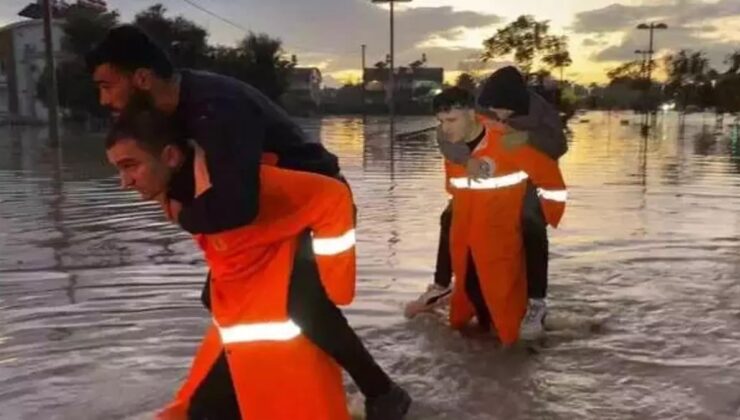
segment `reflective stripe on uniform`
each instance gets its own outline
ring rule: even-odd
[[[540,188],[537,189],[538,196],[551,201],[563,202],[567,202],[567,190],[547,190]]]
[[[344,234],[338,237],[322,238],[313,237],[313,250],[316,255],[337,255],[350,249],[356,244],[356,238],[355,229],[351,229]]]
[[[508,175],[481,179],[477,180],[473,180],[467,177],[453,178],[450,179],[450,183],[453,188],[462,189],[482,190],[491,189],[497,189],[516,185],[522,182],[528,178],[528,176],[524,171],[520,171]]]
[[[300,327],[290,320],[282,322],[270,322],[260,323],[238,324],[227,327],[219,327],[219,331],[221,338],[223,344],[243,343],[261,341],[287,341],[298,337],[301,333]]]

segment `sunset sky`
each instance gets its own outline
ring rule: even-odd
[[[532,14],[538,19],[551,20],[551,34],[568,35],[574,62],[565,75],[583,83],[604,82],[606,70],[635,57],[634,49],[647,49],[648,32],[634,29],[640,22],[659,21],[668,24],[670,29],[656,33],[656,49],[660,55],[679,48],[700,49],[707,53],[715,67],[723,68],[723,58],[735,49],[740,49],[740,0],[522,0],[510,1],[488,0],[416,0],[396,7],[396,65],[408,64],[426,53],[429,66],[444,66],[450,79],[461,70],[471,68],[482,50],[482,41],[508,22],[523,14]],[[326,84],[331,85],[359,74],[361,44],[367,44],[367,58],[369,66],[382,59],[388,51],[388,10],[364,0],[190,0],[214,13],[230,20],[243,28],[230,25],[182,0],[162,0],[162,4],[174,15],[182,15],[209,29],[211,43],[232,45],[249,30],[266,33],[283,39],[286,54],[297,54],[301,66],[318,66],[324,74]],[[150,0],[108,0],[109,7],[120,11],[123,21],[130,20],[135,13],[157,2]],[[21,19],[15,15],[30,0],[3,0],[0,4],[0,26]]]

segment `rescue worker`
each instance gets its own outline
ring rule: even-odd
[[[191,234],[214,234],[245,226],[253,221],[259,208],[260,163],[263,156],[270,156],[273,163],[283,168],[320,174],[342,180],[337,158],[318,143],[309,141],[298,125],[279,107],[253,87],[235,79],[206,72],[184,69],[175,71],[166,54],[144,32],[132,25],[122,25],[111,30],[103,41],[86,55],[87,65],[99,90],[101,105],[108,108],[115,117],[130,107],[150,106],[173,118],[180,130],[179,138],[193,139],[205,152],[214,188],[193,200],[193,175],[191,165],[183,165],[174,173],[167,192],[156,198],[160,201],[175,199],[183,204],[178,223]],[[365,397],[367,419],[402,419],[412,401],[406,391],[392,381],[371,356],[336,305],[321,292],[321,285],[315,278],[298,276],[291,280],[287,310],[308,339],[334,358],[339,365],[347,371]],[[205,307],[210,308],[207,278],[202,297]],[[213,380],[222,380],[228,386],[228,375],[213,374]],[[214,372],[226,372],[223,357]],[[331,335],[320,326],[332,325]]]
[[[527,285],[521,216],[527,190],[528,179],[535,186],[546,222],[553,227],[557,226],[564,211],[567,194],[561,174],[555,161],[524,142],[504,142],[511,130],[500,122],[475,114],[473,94],[453,86],[434,98],[433,107],[445,136],[450,142],[465,144],[471,152],[467,167],[445,159],[446,185],[448,193],[452,195],[452,212],[450,244],[453,271],[456,279],[451,297],[450,322],[453,328],[463,328],[474,315],[484,329],[494,326],[503,345],[510,345],[518,340],[520,326],[527,309]]]
[[[213,322],[194,361],[190,375],[174,401],[162,414],[163,418],[180,416],[195,419],[215,418],[224,419],[236,418],[262,420],[279,419],[347,419],[348,415],[340,370],[334,361],[306,338],[300,327],[290,316],[287,303],[291,277],[316,276],[334,304],[347,305],[353,300],[355,287],[354,213],[350,190],[341,182],[324,176],[262,165],[260,169],[260,203],[257,218],[250,224],[216,233],[194,235],[212,271],[211,295]],[[139,190],[143,199],[154,199],[166,190],[174,170],[187,163],[194,168],[194,199],[212,190],[205,154],[196,144],[193,148],[193,158],[189,159],[175,140],[175,133],[167,119],[152,110],[123,116],[112,129],[107,142],[107,158],[119,170],[123,187]],[[202,388],[209,385],[208,375],[225,347],[237,403],[215,405],[198,394],[222,391]],[[176,222],[181,214],[179,203],[170,200],[161,203],[168,217]],[[297,255],[312,251],[316,254],[313,267],[307,266]],[[309,228],[311,235],[303,234]]]
[[[496,119],[513,128],[504,140],[508,143],[518,144],[524,142],[556,160],[567,152],[567,141],[556,109],[538,94],[528,88],[522,75],[513,67],[508,66],[496,71],[484,82],[477,100],[477,112],[486,117]],[[520,336],[524,339],[535,339],[544,332],[543,326],[547,311],[546,301],[548,282],[549,248],[546,224],[535,189],[529,182],[522,217],[522,230],[526,259],[528,301],[527,314],[521,326]],[[451,293],[452,271],[449,250],[449,232],[451,220],[451,205],[447,205],[440,218],[440,229],[434,281],[420,297],[406,306],[406,313],[409,318],[422,311],[428,310],[446,301]],[[465,143],[450,143],[439,129],[437,134],[441,152],[448,159],[466,167],[472,151]],[[479,170],[473,165],[468,168],[473,176]]]

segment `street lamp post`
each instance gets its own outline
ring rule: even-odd
[[[642,30],[649,30],[649,47],[647,51],[648,56],[647,69],[647,73],[648,85],[652,84],[651,83],[652,69],[652,58],[654,51],[654,30],[664,30],[668,28],[667,24],[661,23],[651,23],[647,24],[643,23],[639,25],[638,24],[637,29]]]
[[[395,114],[395,99],[394,54],[394,4],[400,2],[409,2],[413,0],[370,0],[374,3],[389,3],[390,9],[390,60],[388,84],[388,98],[389,114],[392,121]]]
[[[643,132],[647,134],[649,127],[649,116],[648,105],[649,94],[652,84],[652,74],[654,46],[654,30],[664,30],[668,28],[667,24],[651,22],[650,24],[644,23],[637,25],[637,30],[649,30],[649,46],[647,52],[648,57],[647,66],[647,81],[645,95],[645,103],[646,107],[645,124],[643,127]]]
[[[634,51],[635,54],[640,55],[641,55],[642,59],[641,64],[641,78],[646,78],[647,74],[647,61],[649,53],[648,51],[644,50],[639,50],[639,49]]]
[[[643,96],[642,103],[641,107],[644,108],[645,113],[642,116],[642,129],[644,133],[647,128],[648,120],[647,116],[648,114],[648,91],[650,87],[650,82],[647,81],[648,78],[647,73],[647,62],[650,51],[637,49],[633,52],[636,54],[641,55],[642,59],[641,63],[640,80],[645,81],[645,89],[643,92]]]

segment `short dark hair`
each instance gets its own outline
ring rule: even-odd
[[[455,109],[473,109],[475,104],[474,97],[469,91],[456,86],[445,89],[433,98],[432,106],[434,113],[445,112]]]
[[[128,24],[118,26],[110,30],[104,39],[87,54],[85,58],[88,70],[92,73],[98,66],[108,63],[121,70],[132,72],[140,68],[150,69],[158,76],[164,79],[169,79],[174,74],[174,67],[166,52],[161,48],[141,29],[133,25]]]
[[[110,148],[120,141],[127,139],[133,140],[153,154],[158,154],[168,145],[184,146],[173,118],[153,108],[146,108],[142,109],[132,109],[120,116],[113,124],[106,138],[106,149]]]

